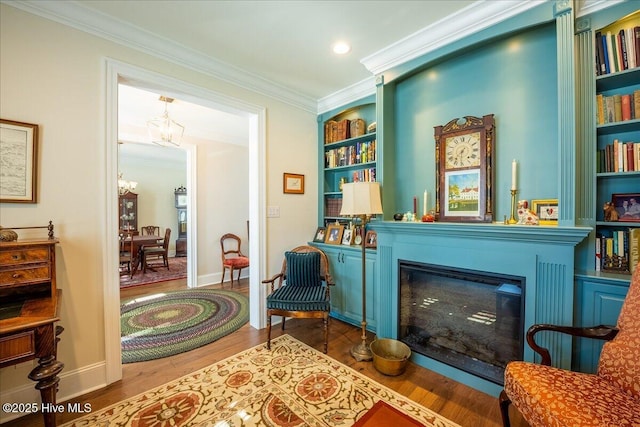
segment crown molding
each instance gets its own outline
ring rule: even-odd
[[[375,76],[370,77],[341,90],[322,98],[318,100],[318,114],[322,114],[326,112],[345,105],[351,102],[359,100],[376,92],[376,85]]]
[[[306,111],[317,113],[317,100],[289,89],[277,83],[270,81],[245,70],[196,51],[172,40],[160,37],[152,33],[99,12],[83,7],[79,1],[49,1],[21,0],[9,1],[3,0],[0,2],[24,11],[62,24],[164,60],[216,78],[251,91],[261,94]]]
[[[610,7],[618,4],[623,3],[628,0],[583,0],[579,1],[576,1],[576,17],[582,17]]]
[[[453,42],[490,27],[496,24],[533,8],[546,2],[546,0],[507,0],[501,1],[483,0],[478,1],[459,11],[450,15],[383,49],[362,59],[361,63],[371,72],[375,75],[380,74],[394,67],[438,49]]]

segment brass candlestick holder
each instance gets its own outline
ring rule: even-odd
[[[517,220],[515,218],[516,202],[516,198],[517,190],[515,189],[511,189],[511,213],[510,218],[508,222],[510,224],[517,224]]]

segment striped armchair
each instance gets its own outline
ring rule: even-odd
[[[532,348],[542,356],[542,365],[519,361],[510,362],[505,371],[505,386],[499,398],[504,427],[510,427],[508,411],[509,403],[513,404],[532,427],[553,426],[565,426],[578,427],[587,426],[640,427],[640,266],[636,268],[615,329],[602,326],[593,328],[556,327],[549,325],[534,325],[527,334],[527,341]],[[577,336],[607,340],[602,349],[596,374],[587,374],[550,367],[550,356],[547,350],[538,346],[533,339],[535,333],[542,330],[549,330],[562,332]]]
[[[324,329],[324,350],[326,354],[328,347],[328,329],[330,306],[330,287],[333,283],[329,270],[329,264],[326,254],[317,248],[309,246],[299,246],[285,253],[281,272],[269,279],[261,281],[264,285],[270,285],[270,293],[266,300],[267,312],[267,329],[268,335],[267,348],[270,349],[271,327],[271,315],[277,315],[282,316],[282,330],[284,330],[286,317],[303,318],[316,318],[323,319]]]

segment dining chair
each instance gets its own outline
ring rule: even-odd
[[[131,233],[119,233],[119,267],[120,275],[124,275],[128,274],[131,278],[133,275],[133,266],[134,258],[132,248],[132,244]]]
[[[227,233],[220,238],[222,265],[223,270],[222,272],[222,276],[220,284],[222,285],[224,281],[226,270],[229,269],[231,277],[231,287],[233,287],[234,278],[233,274],[234,270],[238,270],[238,281],[239,281],[242,269],[249,267],[249,258],[241,252],[241,240],[239,236],[231,233]]]
[[[141,231],[142,235],[155,235],[160,237],[160,226],[149,225],[141,227]]]
[[[141,261],[143,270],[143,274],[145,273],[147,268],[160,267],[166,267],[169,271],[168,252],[169,242],[172,229],[168,228],[165,231],[165,236],[161,243],[153,245],[143,245],[141,249]],[[161,260],[162,263],[149,264],[149,261],[154,259]]]
[[[271,327],[271,317],[275,315],[282,316],[282,330],[285,330],[285,317],[322,319],[324,327],[324,354],[328,351],[329,314],[331,306],[330,301],[330,287],[334,285],[329,269],[329,263],[326,254],[318,248],[303,245],[286,252],[283,262],[281,272],[269,279],[261,281],[262,283],[269,286],[270,293],[266,299],[267,315],[267,348],[270,349]]]

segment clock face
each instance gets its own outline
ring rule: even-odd
[[[453,136],[445,138],[445,165],[446,169],[454,169],[471,167],[475,167],[479,166],[481,161],[480,154],[480,132],[475,132],[471,133]]]

